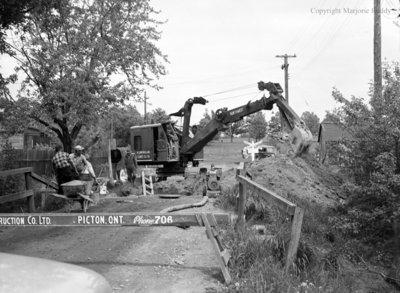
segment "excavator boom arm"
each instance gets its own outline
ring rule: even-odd
[[[223,108],[216,111],[215,116],[205,127],[198,131],[192,139],[189,139],[183,143],[181,150],[181,154],[186,155],[192,155],[200,151],[218,132],[227,128],[229,123],[233,123],[261,110],[272,110],[274,104],[276,104],[282,113],[286,121],[292,130],[293,137],[291,143],[295,145],[296,149],[301,143],[312,140],[312,136],[311,133],[303,121],[287,103],[281,94],[283,92],[279,84],[268,82],[269,83],[259,82],[258,86],[260,90],[268,90],[269,94],[270,94],[268,98],[264,96],[260,99],[242,106],[229,110],[227,108]]]

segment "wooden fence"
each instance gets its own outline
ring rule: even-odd
[[[25,190],[6,195],[0,196],[0,204],[17,200],[27,198],[28,208],[29,212],[35,212],[34,190],[33,188],[32,179],[33,179],[49,186],[54,189],[58,189],[58,185],[48,181],[42,177],[34,173],[32,167],[28,167],[26,168],[21,168],[4,171],[0,171],[0,177],[4,177],[17,175],[24,174]]]
[[[54,150],[39,150],[31,149],[29,150],[13,150],[12,155],[15,159],[13,168],[20,168],[31,167],[33,172],[40,175],[44,175],[50,177],[54,174],[52,163],[52,159],[54,155]],[[106,164],[108,163],[107,152],[101,152],[89,158],[90,163],[91,162],[96,173],[97,174],[101,172],[102,165]],[[105,170],[102,171],[105,172]]]
[[[237,179],[239,183],[239,190],[238,213],[237,228],[242,229],[245,221],[244,216],[245,206],[247,198],[247,191],[253,191],[260,195],[268,203],[279,208],[283,212],[290,216],[292,221],[290,242],[286,258],[285,269],[286,273],[295,259],[299,243],[303,218],[304,211],[293,203],[269,190],[261,185],[242,175],[244,170],[238,169],[237,172]]]

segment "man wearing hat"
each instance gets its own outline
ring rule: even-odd
[[[79,175],[86,174],[90,174],[90,176],[94,179],[96,179],[93,169],[92,165],[88,162],[85,156],[83,155],[84,147],[77,145],[74,149],[74,153],[70,154],[71,159],[76,167],[76,169]]]

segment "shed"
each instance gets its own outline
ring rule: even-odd
[[[318,135],[318,142],[320,146],[320,163],[324,163],[327,156],[327,142],[339,142],[343,140],[354,140],[353,136],[339,125],[336,123],[329,121],[323,121],[320,125]]]

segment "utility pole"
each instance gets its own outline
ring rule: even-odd
[[[147,100],[148,98],[146,96],[146,90],[144,93],[144,125],[148,124],[147,123]]]
[[[284,70],[285,84],[285,98],[287,103],[289,103],[289,94],[288,79],[289,81],[288,66],[289,68],[288,58],[294,58],[296,57],[295,53],[294,55],[290,55],[287,54],[283,55],[278,55],[275,57],[280,58],[284,58],[284,63],[281,67],[282,70]]]
[[[374,98],[379,99],[382,97],[382,71],[381,48],[381,5],[380,0],[374,0],[374,57]]]

